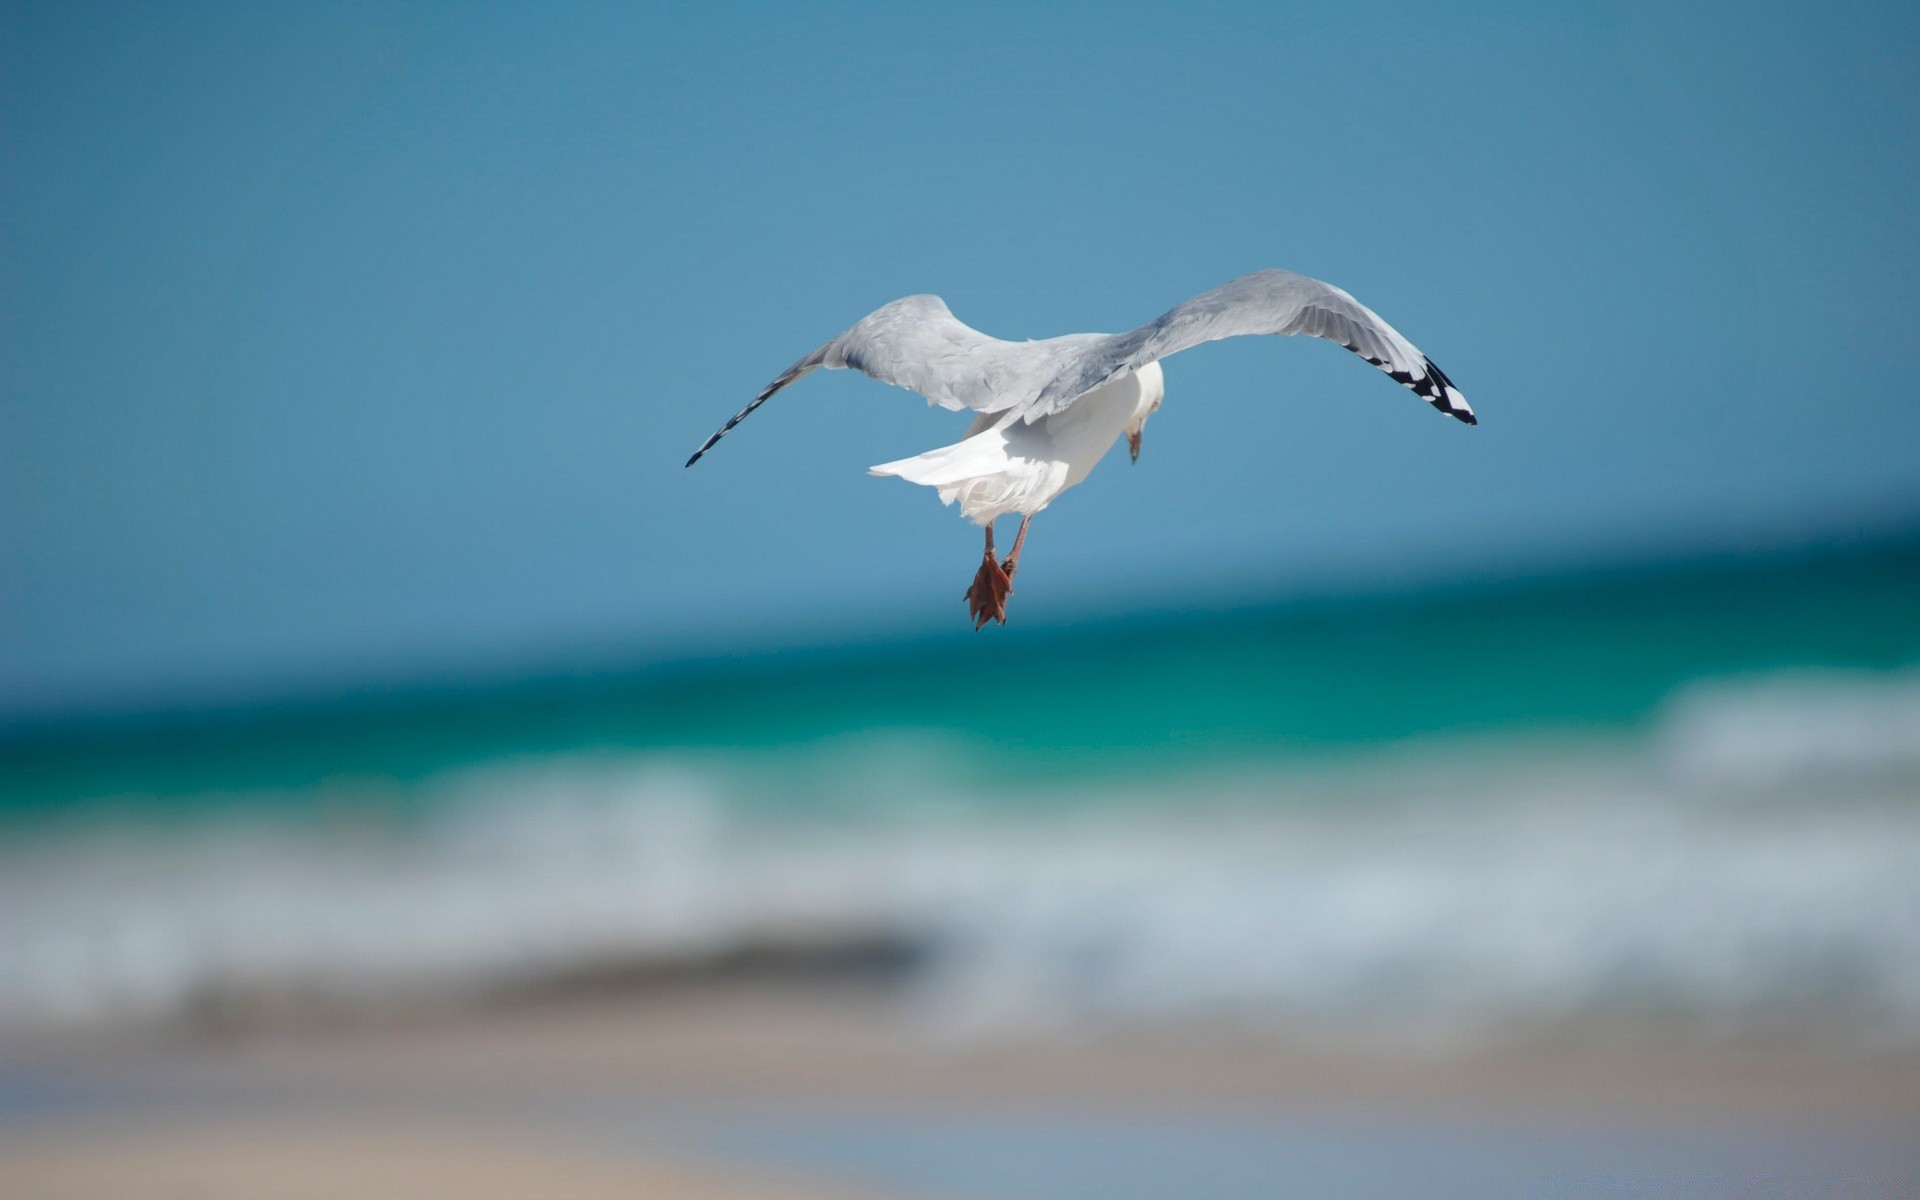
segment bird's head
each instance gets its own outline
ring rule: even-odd
[[[1132,461],[1137,463],[1141,448],[1143,431],[1146,421],[1158,408],[1164,396],[1164,377],[1158,361],[1147,364],[1134,375],[1140,385],[1140,393],[1135,412],[1125,429]]]

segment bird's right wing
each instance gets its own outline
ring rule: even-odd
[[[985,335],[958,320],[938,296],[923,294],[898,299],[873,312],[845,332],[794,363],[702,444],[685,465],[691,466],[731,430],[778,391],[817,368],[854,368],[876,379],[917,392],[931,403],[957,411],[997,412],[1029,401],[1057,371],[1062,358],[1054,342],[1008,342]]]
[[[1327,339],[1354,352],[1442,412],[1470,425],[1477,419],[1461,393],[1430,359],[1384,320],[1339,287],[1284,270],[1272,269],[1249,274],[1182,302],[1157,319],[1130,332],[1103,338],[1067,363],[1022,410],[1022,419],[1030,422],[1065,408],[1080,396],[1112,380],[1172,354],[1211,341],[1242,335],[1306,335]]]

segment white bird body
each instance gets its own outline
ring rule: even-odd
[[[1004,616],[1031,516],[1086,478],[1123,433],[1138,457],[1142,427],[1165,395],[1160,359],[1207,342],[1242,335],[1306,335],[1332,341],[1360,356],[1437,410],[1471,426],[1478,421],[1462,394],[1429,358],[1383,319],[1340,288],[1284,270],[1257,271],[1190,298],[1143,326],[1122,334],[1076,334],[1019,343],[991,337],[960,322],[938,296],[920,293],[888,303],[794,363],[702,444],[686,464],[690,467],[770,397],[814,369],[851,369],[922,394],[931,404],[977,414],[965,436],[957,443],[869,469],[935,488],[941,500],[986,529],[983,560],[966,597],[976,628]],[[1005,561],[994,554],[994,520],[1012,513],[1023,517],[1014,545]]]
[[[1125,432],[1138,429],[1164,396],[1164,375],[1157,360],[1080,396],[1069,407],[1025,423],[1014,413],[981,413],[960,442],[915,456],[871,467],[870,474],[897,477],[936,488],[943,504],[959,503],[962,516],[983,526],[1011,513],[1030,516],[1046,508],[1058,495],[1084,481]]]

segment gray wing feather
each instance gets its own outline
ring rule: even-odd
[[[731,430],[778,391],[817,368],[858,370],[876,379],[917,392],[934,404],[957,411],[998,412],[1028,404],[1077,352],[1102,340],[1102,335],[1084,335],[1017,343],[990,337],[960,322],[938,296],[923,294],[897,299],[868,315],[850,329],[798,360],[704,442],[685,465],[691,466]]]
[[[1006,342],[978,332],[957,319],[938,296],[917,294],[884,305],[823,348],[826,367],[856,369],[876,379],[917,392],[935,404],[953,410],[997,411],[1009,406],[1005,393],[1021,384],[1030,355],[1024,352],[1027,344]]]
[[[1259,334],[1278,335],[1306,334],[1334,341],[1366,359],[1442,411],[1469,424],[1478,423],[1464,397],[1437,366],[1381,318],[1344,291],[1327,283],[1275,268],[1250,274],[1183,302],[1153,321],[1130,332],[1103,338],[1067,364],[1043,388],[1021,415],[1028,422],[1065,408],[1079,396],[1125,374],[1185,349],[1225,337]]]

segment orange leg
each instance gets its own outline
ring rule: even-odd
[[[1024,516],[1017,531],[1015,543],[1009,555],[1001,565],[1010,582],[1017,570],[1018,563],[1031,520],[1031,514]],[[991,539],[989,539],[989,554],[991,551]],[[1004,616],[1001,619],[1004,624]]]

